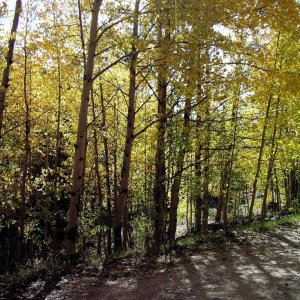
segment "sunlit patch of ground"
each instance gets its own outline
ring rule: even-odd
[[[253,234],[245,239],[229,240],[222,244],[210,245],[205,250],[198,254],[194,253],[189,253],[175,259],[173,264],[165,264],[163,258],[158,263],[152,259],[144,257],[130,261],[124,261],[118,265],[114,264],[110,267],[99,277],[87,277],[83,276],[66,278],[46,299],[50,300],[55,299],[137,299],[145,300],[150,299],[260,299],[300,299],[300,223],[292,225],[278,227],[275,231],[258,234]]]

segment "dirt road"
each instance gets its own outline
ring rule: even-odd
[[[208,245],[206,249],[198,253],[186,253],[174,259],[174,263],[165,263],[162,256],[158,261],[144,256],[139,256],[119,261],[105,268],[101,276],[76,276],[65,278],[59,287],[46,297],[47,300],[60,299],[96,299],[123,300],[184,299],[274,299],[282,299],[287,300],[300,299],[300,223],[291,225],[281,226],[274,231],[260,234],[250,235],[236,239],[225,240],[221,243]]]

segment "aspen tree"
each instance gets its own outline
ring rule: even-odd
[[[127,120],[127,129],[124,149],[123,154],[123,159],[121,173],[121,178],[115,218],[114,221],[114,243],[115,251],[121,250],[122,246],[122,237],[121,233],[122,229],[122,222],[127,201],[128,192],[132,150],[134,139],[136,95],[136,72],[138,56],[138,50],[136,44],[138,37],[139,11],[140,0],[136,0],[135,5],[134,17],[133,24],[133,42],[131,46],[130,71],[130,77],[128,99],[129,97]]]
[[[190,97],[186,97],[185,101],[185,105],[184,110],[185,108],[183,124],[181,136],[181,145],[176,157],[177,167],[174,180],[171,189],[170,209],[169,218],[169,239],[172,244],[175,242],[175,238],[177,223],[177,213],[179,201],[179,194],[181,183],[181,178],[182,178],[185,155],[186,154],[189,141],[190,123],[190,119],[191,111],[190,107],[191,105],[191,101]]]
[[[252,195],[251,200],[249,211],[249,219],[251,220],[253,216],[253,211],[257,193],[257,187],[260,174],[264,150],[265,148],[266,136],[267,130],[269,123],[269,118],[271,107],[271,105],[273,101],[274,96],[273,92],[275,91],[271,90],[268,98],[266,111],[265,114],[262,132],[258,158],[257,163],[255,175],[253,183]],[[280,38],[280,31],[277,36],[277,39],[275,53],[274,66],[273,68],[275,72],[277,70],[278,58],[278,53]],[[271,89],[273,88],[272,86]]]
[[[170,33],[161,14],[158,23],[158,47],[160,50],[160,55],[157,76],[158,118],[156,146],[155,163],[155,175],[153,192],[155,212],[154,241],[152,252],[159,253],[163,242],[165,226],[165,209],[167,199],[166,186],[166,159],[165,155],[166,147],[166,138],[165,140],[167,125],[167,89],[168,85],[167,74],[168,73],[167,56],[170,39]]]
[[[13,62],[13,57],[16,40],[18,26],[21,12],[22,12],[22,1],[20,0],[16,0],[16,3],[14,16],[13,21],[10,38],[8,45],[8,51],[6,57],[6,65],[3,72],[2,80],[0,88],[0,139],[2,133],[3,123],[4,113],[6,102],[5,103],[7,90],[9,86],[9,85],[11,66]]]
[[[75,255],[76,246],[77,227],[80,197],[83,179],[85,160],[85,149],[87,129],[88,106],[90,94],[93,83],[93,76],[95,56],[97,41],[97,36],[98,18],[100,7],[102,3],[102,0],[95,0],[93,3],[89,42],[88,47],[87,60],[85,72],[83,80],[83,86],[81,96],[81,101],[77,132],[77,140],[75,146],[73,177],[71,197],[69,205],[68,216],[68,221],[66,231],[66,238],[65,243],[66,255]]]

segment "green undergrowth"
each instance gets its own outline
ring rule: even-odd
[[[236,229],[237,232],[242,232],[246,230],[252,232],[263,232],[271,230],[273,230],[276,226],[289,224],[293,223],[298,222],[300,221],[300,214],[296,214],[292,215],[287,215],[277,220],[256,221],[246,226],[246,228],[242,226],[238,226]]]
[[[68,261],[50,259],[48,260],[36,260],[35,262],[22,265],[18,266],[14,271],[10,272],[0,275],[0,282],[8,285],[14,288],[20,288],[25,287],[29,283],[34,281],[38,279],[42,279],[46,281],[53,281],[58,280],[64,275],[72,271],[72,266]]]
[[[202,233],[189,233],[188,234],[182,237],[177,240],[177,250],[180,251],[187,250],[185,249],[192,250],[197,250],[205,243],[205,239]]]
[[[273,230],[277,227],[275,226],[291,224],[296,222],[300,222],[300,214],[293,214],[284,216],[277,220],[257,221],[243,225],[235,225],[228,228],[227,232],[221,230],[214,232],[209,232],[205,235],[200,233],[189,233],[182,237],[177,240],[177,250],[180,251],[188,250],[197,251],[209,240],[217,243],[220,239],[221,242],[227,234],[227,236],[232,236],[245,233],[264,232]]]

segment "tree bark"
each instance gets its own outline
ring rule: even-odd
[[[201,167],[201,161],[202,145],[198,145],[196,150],[195,157],[195,171],[196,185],[195,190],[196,188],[195,195],[195,230],[200,233],[202,226],[202,206],[201,187],[200,189],[201,183],[201,176],[202,172]]]
[[[196,184],[195,189],[195,230],[199,233],[202,229],[202,206],[203,204],[201,192],[201,184],[202,168],[202,164],[201,160],[202,156],[202,150],[203,146],[200,140],[199,135],[200,137],[201,117],[199,111],[199,106],[196,112],[196,134],[197,138],[195,154],[195,180]],[[201,85],[198,83],[197,87],[198,91],[197,99],[198,105],[200,105],[202,92]]]
[[[209,195],[210,171],[210,155],[211,133],[211,110],[210,112],[211,106],[211,88],[209,84],[204,85],[204,92],[206,97],[203,109],[205,114],[206,122],[205,124],[204,141],[205,148],[204,153],[204,159],[203,178],[204,176],[203,185],[203,201],[204,199],[203,207],[202,230],[204,232],[207,230],[209,213],[209,205],[208,201]],[[209,63],[205,63],[205,71],[204,78],[208,83],[211,79],[211,72]],[[205,58],[207,62],[210,62],[209,50],[211,45],[208,42],[205,46]]]
[[[271,91],[268,100],[265,116],[264,121],[261,139],[261,143],[259,153],[256,170],[255,176],[253,184],[252,196],[249,211],[249,220],[251,220],[253,216],[253,210],[255,202],[257,189],[258,179],[259,181],[260,172],[265,144],[266,134],[269,121],[269,118],[270,110],[273,98],[273,93],[271,89]],[[277,57],[279,45],[280,35],[280,31],[278,34],[277,41],[274,65],[274,72],[277,68]]]
[[[97,207],[98,205],[97,214],[97,224],[100,225],[101,223],[101,219],[103,215],[103,195],[102,184],[102,180],[99,168],[99,155],[98,138],[97,131],[95,127],[94,127],[93,131],[94,145],[94,162],[95,166],[96,184],[97,194],[98,200]],[[101,256],[102,229],[101,231],[101,228],[98,233],[97,231],[98,239],[98,249],[97,254]],[[93,88],[91,94],[93,120],[96,120],[95,104],[93,92]]]
[[[23,87],[23,91],[25,111],[25,142],[24,153],[23,170],[21,186],[21,197],[20,220],[20,230],[19,237],[20,241],[19,248],[19,259],[22,259],[24,247],[25,231],[25,226],[26,204],[27,196],[26,189],[28,177],[28,171],[30,152],[31,151],[30,146],[30,132],[31,128],[30,123],[30,100],[28,96],[27,86],[28,64],[28,55],[26,41],[26,37],[25,35],[24,56],[24,68]]]
[[[292,169],[290,173],[291,181],[291,199],[294,200],[299,199],[299,186],[298,169],[298,164],[295,164]]]
[[[122,248],[122,223],[127,200],[129,184],[129,180],[131,163],[131,157],[134,138],[135,112],[136,92],[136,72],[138,56],[138,51],[136,47],[136,41],[138,37],[139,10],[140,0],[136,0],[135,4],[135,8],[133,24],[133,34],[132,36],[134,40],[131,47],[130,75],[129,92],[129,99],[127,119],[127,130],[125,144],[123,154],[123,159],[121,173],[121,178],[119,190],[119,195],[117,203],[117,208],[115,217],[114,222],[114,245],[115,251],[120,251]]]
[[[22,11],[22,1],[20,0],[16,0],[16,3],[14,17],[11,32],[10,38],[8,46],[8,51],[6,57],[6,65],[3,72],[2,80],[0,90],[0,140],[1,138],[3,123],[4,113],[6,102],[5,104],[7,90],[9,86],[10,74],[11,66],[13,62],[14,47],[15,47],[16,38],[20,15]]]
[[[58,197],[57,188],[58,183],[59,179],[60,155],[61,151],[61,136],[62,138],[61,129],[61,107],[62,93],[61,70],[61,58],[60,51],[57,44],[56,46],[57,56],[57,68],[58,84],[57,107],[57,113],[56,134],[55,157],[54,169],[53,188],[53,200],[54,206],[55,222],[54,245],[54,253],[58,254],[61,249],[62,245],[62,241],[58,238],[60,229],[58,223],[60,223],[60,218],[57,207],[57,201],[60,201]]]
[[[177,224],[177,213],[179,201],[179,192],[180,188],[185,156],[189,140],[190,124],[190,116],[191,112],[190,108],[191,104],[191,99],[186,97],[184,110],[185,109],[183,125],[182,129],[181,138],[180,148],[176,158],[177,164],[177,168],[174,180],[171,189],[170,213],[169,214],[169,240],[172,245],[175,241],[176,230]]]
[[[226,172],[226,176],[225,176],[227,180],[226,193],[225,200],[223,208],[223,213],[224,227],[227,228],[228,224],[228,204],[230,199],[231,193],[232,173],[234,160],[235,156],[237,139],[238,126],[237,121],[239,106],[239,93],[238,93],[236,102],[234,103],[233,104],[232,109],[233,131],[232,142],[230,146],[230,157],[228,163],[226,163],[228,166],[228,171],[224,171]]]
[[[158,114],[157,137],[155,161],[155,177],[153,193],[154,198],[155,214],[154,243],[151,251],[156,254],[160,253],[162,242],[163,242],[165,226],[165,208],[167,200],[166,187],[166,161],[165,157],[166,143],[165,135],[166,136],[167,115],[166,111],[167,95],[167,88],[168,84],[167,79],[167,49],[170,39],[169,33],[166,32],[163,38],[163,22],[160,18],[159,22],[158,35],[158,47],[161,52],[160,64],[158,68]]]
[[[207,229],[209,213],[209,205],[208,200],[209,196],[210,166],[210,149],[209,151],[211,140],[210,133],[211,129],[210,112],[210,103],[209,96],[206,101],[205,113],[207,121],[206,127],[205,138],[205,148],[206,148],[204,152],[204,166],[203,175],[204,179],[203,184],[203,195],[204,203],[203,210],[202,227],[202,231],[206,231]]]
[[[285,197],[285,205],[284,212],[287,214],[291,205],[291,185],[290,176],[289,172],[285,170],[283,173],[284,175],[284,179]]]
[[[108,255],[110,255],[112,251],[112,243],[111,239],[112,231],[112,205],[111,201],[112,199],[111,188],[110,173],[109,160],[108,139],[106,134],[103,135],[104,153],[105,175],[106,188],[107,192],[107,215],[108,219],[107,230],[106,235],[107,233],[107,249]],[[100,85],[100,95],[101,99],[102,117],[102,122],[101,126],[104,131],[106,132],[106,114],[104,102],[103,87],[101,83]]]
[[[73,177],[72,189],[68,215],[68,221],[66,231],[66,239],[65,243],[66,255],[75,255],[76,248],[77,228],[79,205],[80,198],[83,179],[85,160],[85,149],[87,129],[88,103],[93,81],[94,62],[95,58],[97,35],[98,16],[102,0],[95,0],[93,4],[91,25],[86,68],[83,83],[81,98],[81,102],[78,125],[77,132],[77,138],[75,146]]]
[[[263,221],[266,217],[267,211],[267,199],[273,170],[274,163],[276,158],[277,148],[275,142],[276,142],[277,128],[277,122],[278,118],[279,110],[280,97],[278,96],[276,107],[275,117],[273,129],[271,146],[270,149],[270,159],[269,157],[267,176],[265,186],[263,198],[263,200],[261,212],[261,218]]]
[[[226,160],[226,161],[222,163],[222,168],[220,178],[220,186],[219,199],[217,207],[216,215],[215,220],[216,223],[220,223],[222,218],[223,207],[224,207],[226,193],[225,193],[227,173],[228,166],[229,160]]]
[[[259,178],[262,161],[265,144],[266,134],[268,123],[269,116],[271,104],[273,96],[274,95],[270,94],[267,105],[264,122],[263,128],[259,153],[256,170],[255,176],[253,184],[252,195],[249,211],[249,220],[251,220],[253,215],[253,210],[255,202],[257,189],[258,180]]]

